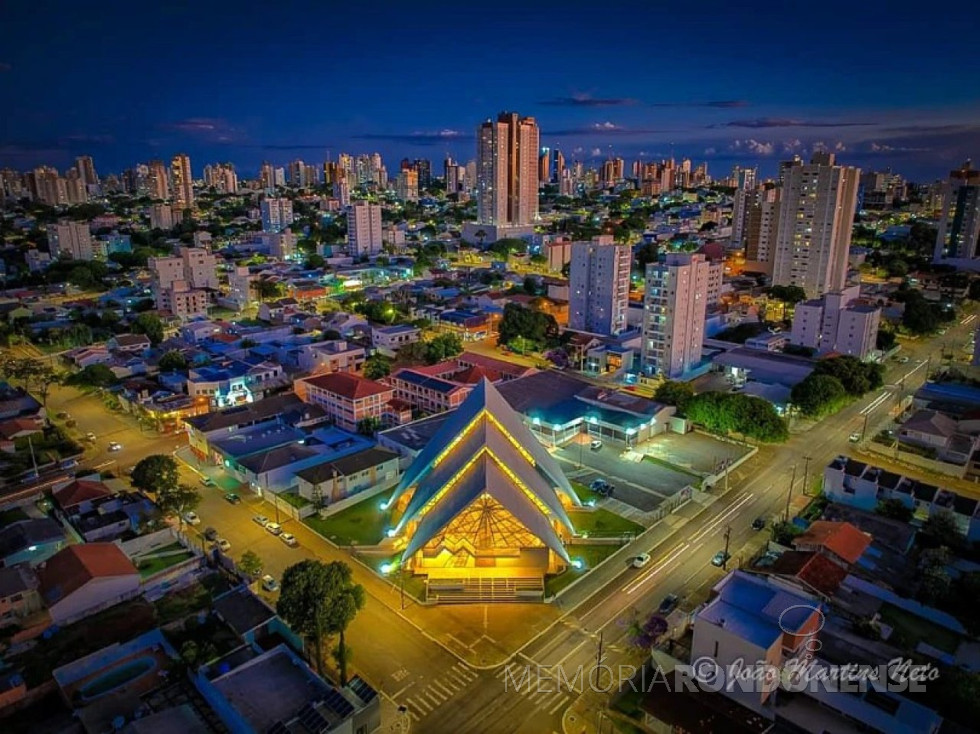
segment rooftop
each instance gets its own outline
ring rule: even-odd
[[[223,621],[237,634],[241,636],[261,626],[276,616],[274,611],[259,598],[253,594],[244,586],[240,586],[226,592],[215,599],[213,603],[214,610]]]
[[[792,576],[798,579],[816,592],[828,597],[833,596],[849,571],[819,553],[796,551],[786,551],[780,555],[770,568],[771,572],[776,574]]]
[[[872,537],[847,522],[838,522],[819,520],[812,523],[808,529],[802,534],[793,539],[793,545],[799,547],[813,545],[825,547],[839,557],[852,564],[857,562],[871,543]]]
[[[303,379],[306,384],[351,400],[357,400],[377,395],[384,395],[392,392],[393,388],[372,380],[352,374],[339,372],[311,377]]]
[[[400,380],[416,386],[420,388],[432,390],[439,393],[448,394],[465,389],[462,385],[437,377],[426,375],[416,371],[412,368],[402,368],[393,373],[390,379],[395,380]]]
[[[320,463],[296,472],[297,476],[314,485],[321,483],[335,476],[349,476],[391,460],[398,458],[399,454],[384,448],[373,447],[340,458]]]
[[[304,403],[295,393],[285,393],[250,403],[203,415],[185,419],[187,423],[197,430],[206,433],[217,430],[246,426],[282,416],[282,421],[294,424],[301,420],[312,420],[323,415],[322,409],[317,406]]]
[[[71,545],[63,549],[47,560],[38,572],[42,596],[49,605],[67,597],[89,582],[97,578],[138,575],[136,568],[123,551],[113,543],[98,542]]]

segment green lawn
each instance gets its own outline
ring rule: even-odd
[[[389,558],[364,558],[365,563],[376,571],[378,575],[387,579],[393,584],[400,589],[403,583],[405,594],[414,598],[420,601],[424,601],[425,587],[424,578],[407,572],[402,580],[397,571],[387,576],[381,572],[382,566],[387,565],[395,566],[400,559],[400,556],[394,556]]]
[[[138,568],[140,574],[142,578],[146,578],[155,574],[165,569],[187,560],[195,555],[191,552],[184,549],[182,552],[173,552],[167,555],[148,559],[140,562]]]
[[[581,560],[584,564],[584,569],[569,568],[561,574],[547,576],[545,580],[545,597],[552,596],[582,576],[618,550],[622,546],[609,544],[611,545],[575,545],[566,547],[572,560]]]
[[[590,501],[597,502],[601,499],[601,495],[593,491],[587,486],[580,482],[573,480],[569,480],[570,484],[581,502],[585,504],[589,503]]]
[[[309,500],[297,494],[286,492],[277,496],[295,508],[301,509],[307,505],[311,504]]]
[[[579,534],[586,534],[590,537],[612,537],[622,535],[626,533],[639,534],[645,530],[644,526],[602,508],[597,508],[592,510],[571,510],[568,514],[573,526]]]
[[[943,627],[889,604],[884,604],[879,611],[882,622],[895,630],[889,642],[912,650],[920,642],[924,642],[938,649],[954,655],[961,640],[959,635]]]
[[[381,510],[380,505],[388,501],[392,493],[386,492],[374,496],[326,518],[321,518],[316,515],[306,518],[303,522],[326,538],[339,545],[375,545],[381,541],[391,522],[391,512]]]

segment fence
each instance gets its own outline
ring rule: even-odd
[[[171,544],[181,539],[172,527],[165,527],[151,533],[144,534],[125,541],[120,540],[114,541],[128,557],[132,558]],[[188,541],[182,541],[189,547],[193,547]]]
[[[341,500],[329,504],[318,511],[321,518],[325,518],[344,510],[363,501],[376,496],[390,489],[397,481],[400,478],[397,476],[393,478],[379,483],[369,488]]]
[[[280,514],[284,514],[296,520],[301,520],[312,515],[317,511],[312,502],[301,507],[297,507],[283,499],[278,494],[271,492],[267,492],[264,496],[266,500],[276,508]]]

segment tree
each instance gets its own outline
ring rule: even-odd
[[[160,359],[158,364],[160,371],[185,371],[188,367],[188,361],[182,352],[178,350],[168,350]]]
[[[882,365],[875,363],[863,362],[855,357],[847,355],[817,361],[812,375],[829,375],[837,378],[844,389],[848,394],[857,397],[882,386],[884,369]]]
[[[536,310],[527,308],[515,303],[508,303],[504,308],[503,316],[498,328],[500,344],[508,344],[518,337],[522,337],[536,344],[540,347],[556,343],[558,336],[558,326],[553,316]]]
[[[908,523],[911,520],[914,514],[913,510],[898,499],[890,498],[879,502],[874,512],[880,516]]]
[[[669,629],[668,621],[661,615],[656,612],[643,621],[636,609],[632,609],[628,630],[628,641],[630,647],[649,657],[652,648]]]
[[[654,399],[659,402],[668,405],[675,406],[679,412],[683,414],[688,403],[694,396],[694,390],[690,383],[679,381],[668,380],[660,384],[654,394]]]
[[[375,380],[388,376],[391,372],[392,360],[379,352],[368,357],[365,361],[363,368],[364,377]]]
[[[876,337],[876,348],[882,351],[887,351],[893,348],[896,343],[896,337],[894,332],[892,331],[879,328]]]
[[[323,256],[314,253],[307,256],[303,267],[308,270],[313,270],[321,268],[324,266],[326,262]]]
[[[182,527],[184,515],[197,507],[201,499],[200,494],[193,486],[183,483],[179,483],[172,487],[162,486],[156,496],[156,504],[166,516],[176,516]]]
[[[381,421],[377,417],[369,416],[360,420],[357,425],[357,432],[366,436],[373,436],[376,431],[381,427]]]
[[[419,341],[403,345],[397,350],[396,363],[401,365],[418,364],[427,361],[428,349],[426,342]]]
[[[328,564],[315,560],[305,560],[287,568],[282,576],[280,596],[276,608],[277,612],[297,633],[302,635],[314,645],[317,672],[322,675],[322,649],[325,638],[335,634],[340,635],[338,662],[341,667],[342,685],[346,684],[346,666],[349,656],[345,646],[344,633],[359,609],[363,607],[365,595],[362,586],[353,583],[351,568],[344,563],[335,561]]]
[[[262,572],[264,567],[264,563],[260,556],[252,550],[246,550],[241,556],[237,565],[239,570],[246,576],[253,579],[259,576]]]
[[[118,379],[109,367],[104,364],[94,364],[87,366],[78,372],[71,375],[65,379],[65,384],[83,387],[108,387],[117,383]]]
[[[0,373],[3,377],[16,379],[22,382],[25,389],[29,392],[36,392],[41,399],[42,404],[45,405],[51,386],[63,382],[63,376],[47,363],[36,359],[5,356],[0,360]]]
[[[712,432],[724,434],[733,432],[765,442],[782,442],[788,438],[788,432],[785,422],[778,414],[772,404],[760,398],[739,393],[726,393],[714,391],[696,395],[687,402],[686,415],[692,421],[703,426]]]
[[[164,327],[162,321],[157,315],[150,313],[140,313],[133,322],[132,331],[138,334],[145,334],[150,340],[152,344],[156,345],[163,341],[164,335]]]
[[[788,547],[792,545],[792,541],[797,535],[801,534],[802,530],[790,522],[781,521],[773,524],[771,530],[771,537],[773,542]]]
[[[931,546],[944,546],[952,548],[960,547],[963,543],[964,537],[956,518],[949,510],[941,510],[932,514],[923,525],[921,532],[923,539]]]
[[[839,379],[831,375],[815,374],[808,375],[805,379],[793,386],[790,398],[792,403],[804,416],[813,417],[820,417],[839,406],[846,398],[847,394]]]
[[[795,304],[806,299],[806,293],[802,287],[789,285],[789,286],[775,285],[769,289],[769,295],[774,299],[779,300],[791,305]]]
[[[284,284],[277,281],[263,280],[255,281],[255,291],[260,301],[276,300],[283,297],[286,292],[286,288]]]
[[[137,463],[133,469],[131,477],[131,484],[136,488],[159,496],[169,491],[174,491],[179,483],[178,464],[172,456],[160,454],[154,454],[146,457]]]
[[[462,342],[459,336],[452,334],[442,334],[435,337],[426,344],[426,352],[425,361],[429,364],[434,364],[451,358],[459,354],[463,351]]]

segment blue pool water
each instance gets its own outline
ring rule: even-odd
[[[157,660],[151,656],[146,656],[129,661],[123,665],[115,667],[83,686],[79,691],[84,700],[90,701],[108,693],[146,674],[157,666]]]

